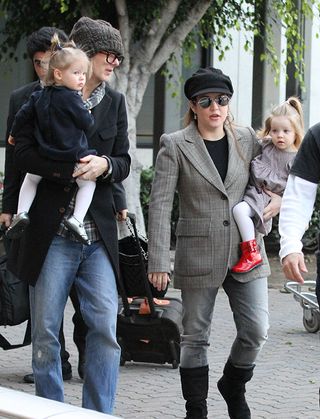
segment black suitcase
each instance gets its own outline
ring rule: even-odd
[[[167,363],[172,364],[172,368],[177,368],[180,362],[180,337],[182,329],[182,303],[180,299],[165,297],[159,300],[153,298],[147,277],[145,264],[139,244],[134,214],[129,214],[137,245],[137,250],[140,257],[141,265],[143,273],[142,277],[145,287],[145,295],[130,298],[126,295],[122,295],[119,304],[119,308],[117,326],[117,338],[118,342],[121,347],[121,363],[122,367],[126,361],[130,361],[163,364]],[[141,314],[141,311],[147,311],[147,314]],[[121,271],[121,261],[120,263],[120,273]]]

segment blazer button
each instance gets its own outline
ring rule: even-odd
[[[70,187],[69,186],[65,186],[64,189],[65,192],[69,192],[70,191]]]
[[[224,220],[223,223],[224,226],[229,226],[230,224],[230,222],[228,220]]]
[[[59,208],[59,211],[61,214],[65,213],[66,209],[64,207],[60,207],[62,208]]]

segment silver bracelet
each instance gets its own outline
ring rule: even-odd
[[[99,156],[103,158],[107,161],[108,165],[108,170],[104,172],[101,176],[103,180],[107,179],[112,173],[113,169],[112,164],[110,158],[105,155],[103,155]]]

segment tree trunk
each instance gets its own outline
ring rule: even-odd
[[[142,169],[142,165],[137,158],[136,147],[136,120],[141,108],[143,98],[151,73],[142,68],[131,68],[129,72],[130,76],[123,77],[120,69],[115,88],[124,94],[126,98],[128,118],[128,134],[130,143],[131,169],[130,174],[127,179],[123,182],[126,192],[128,210],[136,215],[137,225],[140,232],[145,236],[145,226],[140,199],[140,177]]]
[[[138,160],[136,153],[136,118],[128,112],[129,133],[130,147],[129,153],[131,157],[131,168],[129,177],[123,182],[126,191],[127,201],[129,212],[135,213],[136,217],[137,225],[140,232],[145,236],[145,225],[142,210],[140,199],[140,176],[142,168],[142,164]]]

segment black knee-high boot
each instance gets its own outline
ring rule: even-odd
[[[203,367],[193,368],[180,368],[180,372],[182,391],[183,396],[186,401],[186,419],[207,419],[207,401],[206,401],[208,393],[208,375],[209,369],[207,365]]]
[[[228,407],[228,411],[230,419],[250,419],[251,415],[250,410],[245,398],[245,384],[252,378],[254,366],[248,369],[234,367],[229,359],[224,367],[223,374],[217,384],[219,390],[226,402]]]

